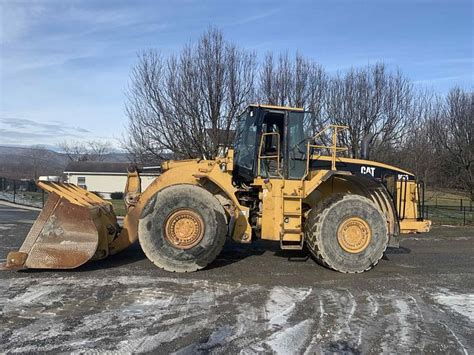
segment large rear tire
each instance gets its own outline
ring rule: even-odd
[[[385,217],[371,200],[363,196],[351,194],[337,194],[324,201],[317,207],[311,210],[305,223],[305,238],[308,248],[318,263],[340,272],[347,273],[358,273],[366,271],[375,266],[382,257],[388,243],[388,230]]]
[[[183,184],[169,187],[158,192],[147,202],[139,221],[139,242],[146,256],[157,266],[170,272],[192,272],[203,268],[212,262],[222,250],[226,238],[227,226],[225,213],[223,208],[216,198],[209,192],[201,187]]]

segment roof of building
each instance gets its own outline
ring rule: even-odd
[[[81,161],[77,162],[72,162],[68,163],[64,171],[66,173],[80,172],[83,173],[89,172],[106,173],[127,173],[127,167],[131,164],[127,163],[117,163],[107,162],[85,161]]]

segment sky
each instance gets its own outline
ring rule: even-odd
[[[57,0],[30,1],[0,0],[0,145],[40,145],[54,146],[65,140],[96,139],[106,141],[117,148],[126,128],[127,120],[124,110],[125,95],[131,70],[141,51],[151,48],[159,50],[164,56],[179,52],[184,45],[197,40],[204,31],[213,26],[222,30],[226,39],[244,48],[255,51],[260,58],[268,51],[298,53],[324,66],[329,73],[343,72],[347,69],[383,61],[391,70],[401,70],[418,87],[444,94],[455,85],[469,90],[473,89],[473,26],[474,10],[472,0],[405,0],[247,1],[199,0],[155,1],[85,0],[79,1]]]

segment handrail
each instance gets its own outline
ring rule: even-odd
[[[424,220],[423,211],[424,211],[425,203],[425,186],[424,181],[419,181],[417,184],[417,189],[418,209],[418,216],[417,220],[422,221]]]
[[[261,159],[276,159],[277,163],[277,174],[282,178],[283,178],[280,171],[280,134],[277,132],[266,132],[262,134],[259,147],[259,149],[257,166],[257,170],[258,176],[261,176]],[[262,149],[265,139],[266,136],[271,136],[276,134],[277,138],[277,155],[262,155]]]
[[[327,149],[331,151],[331,170],[336,170],[336,157],[338,152],[346,151],[349,149],[346,147],[337,147],[337,134],[342,131],[349,128],[347,127],[349,126],[335,125],[330,124],[324,128],[319,132],[313,136],[312,140],[315,140],[328,130],[331,129],[332,131],[332,145],[328,146],[322,145],[312,144],[308,141],[307,147],[307,151],[306,172],[302,179],[303,181],[308,176],[310,169],[309,165],[311,157],[310,153],[311,149]],[[323,155],[319,153],[318,157]]]
[[[396,181],[401,183],[400,184],[398,200],[398,209],[399,219],[401,220],[405,219],[406,211],[407,189],[408,191],[408,180],[407,176],[402,176],[401,178]]]

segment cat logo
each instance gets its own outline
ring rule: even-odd
[[[361,173],[364,174],[369,174],[373,176],[374,176],[375,171],[375,167],[363,166],[361,166]]]

